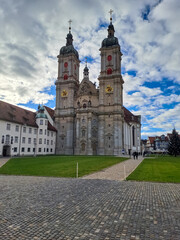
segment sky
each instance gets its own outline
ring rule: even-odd
[[[37,110],[38,103],[54,108],[55,106],[55,82],[57,78],[57,69],[58,67],[57,56],[61,47],[65,45],[69,26],[68,21],[72,18],[72,31],[74,42],[74,46],[78,52],[81,61],[80,72],[80,81],[82,80],[85,63],[85,59],[87,56],[91,82],[99,84],[97,79],[100,73],[100,49],[102,40],[107,37],[107,28],[109,24],[109,10],[113,8],[113,23],[115,30],[115,36],[118,37],[121,48],[122,55],[122,74],[124,81],[123,103],[125,107],[131,111],[136,115],[141,115],[142,131],[142,138],[170,133],[174,127],[180,132],[180,18],[180,0],[72,0],[0,0],[0,100],[30,109]]]

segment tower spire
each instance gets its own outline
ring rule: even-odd
[[[87,56],[85,59],[85,66],[83,74],[84,72],[84,78],[89,79],[89,70],[87,66]]]
[[[71,19],[68,21],[69,25],[69,33],[71,33],[71,26],[72,20]]]
[[[113,10],[111,8],[109,12],[110,14],[110,24],[112,24],[112,16]]]
[[[111,37],[109,38],[114,37],[114,31],[115,33],[114,27],[112,23],[112,15],[113,11],[111,8],[109,12],[110,14],[110,23],[108,27],[108,38]]]

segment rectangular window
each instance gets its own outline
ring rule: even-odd
[[[41,118],[40,123],[40,125],[43,125],[43,120]]]
[[[11,124],[7,123],[7,125],[6,130],[10,130],[11,128]]]
[[[17,147],[15,147],[14,150],[14,152],[17,152]]]
[[[28,148],[28,152],[30,152],[30,148]]]
[[[51,147],[51,153],[53,151]]]
[[[47,152],[49,152],[49,149],[47,147]]]
[[[18,143],[18,136],[15,136],[15,143]]]
[[[45,136],[47,131],[45,128]]]
[[[35,152],[35,148],[33,148],[33,152]]]
[[[19,132],[19,125],[16,125],[15,130],[17,132]]]
[[[49,145],[49,140],[47,140],[47,145]]]
[[[34,143],[35,145],[36,143],[36,139],[35,137],[33,141]]]
[[[28,144],[31,144],[31,138],[28,138]]]
[[[25,137],[22,138],[22,143],[25,143]]]
[[[41,148],[40,149],[39,147],[38,152],[41,152]]]
[[[29,128],[29,134],[33,133],[32,132],[32,128]]]
[[[53,145],[53,140],[51,140],[51,145]]]
[[[42,144],[42,138],[39,139],[39,144]]]
[[[46,148],[44,148],[44,152],[46,152]]]
[[[47,136],[49,136],[49,131],[47,131]]]
[[[23,127],[23,133],[26,133],[26,127]]]
[[[42,135],[43,133],[43,129],[39,129],[39,134]]]
[[[25,150],[25,148],[23,146],[21,150],[23,153]]]
[[[37,134],[37,129],[34,129],[34,134]]]
[[[44,144],[46,144],[46,139],[44,139]]]
[[[53,137],[53,132],[51,132],[51,137]]]

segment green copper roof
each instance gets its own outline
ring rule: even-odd
[[[37,113],[36,118],[43,118],[47,119],[47,118],[46,114],[42,113]]]
[[[74,47],[73,45],[69,45],[67,46],[63,46],[60,50],[60,55],[64,55],[72,53],[75,54],[78,59],[79,59],[79,55],[77,51]]]
[[[117,38],[113,36],[114,37],[109,37],[104,39],[102,42],[102,48],[105,47],[115,46],[115,45],[119,46],[118,39]]]

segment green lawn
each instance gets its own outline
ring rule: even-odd
[[[131,173],[127,179],[127,180],[146,181],[165,182],[170,182],[179,183],[180,181],[180,157],[164,156],[160,156],[156,158],[145,158],[144,160],[136,169],[132,174]]]
[[[45,176],[64,177],[76,177],[76,166],[78,161],[79,174],[77,175],[80,177],[91,173],[108,167],[123,161],[128,158],[123,158],[111,156],[39,156],[37,157],[30,157],[14,158],[9,160],[5,165],[0,168],[0,174],[17,175]]]

